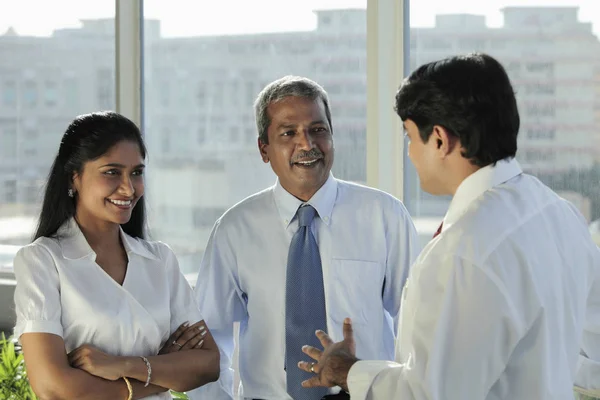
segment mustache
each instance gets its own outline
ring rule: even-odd
[[[305,152],[299,153],[296,157],[295,156],[291,162],[294,163],[301,161],[308,160],[306,159],[322,158],[325,156],[324,155],[320,150],[316,149],[312,149],[310,150]]]

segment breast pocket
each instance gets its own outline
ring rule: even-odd
[[[384,276],[384,266],[377,262],[346,259],[332,259],[330,273],[330,289],[328,297],[329,303],[328,312],[333,320],[341,324],[346,317],[350,317],[354,324],[367,324],[370,320],[374,320],[372,316],[381,313],[383,309],[382,300],[382,292]]]

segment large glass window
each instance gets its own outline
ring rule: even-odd
[[[43,185],[62,136],[68,124],[76,115],[102,109],[115,109],[114,85],[115,55],[114,2],[96,2],[89,4],[71,0],[59,0],[52,2],[36,2],[33,9],[31,2],[0,0],[0,113],[0,224],[15,221],[11,229],[0,232],[0,244],[24,245],[30,240],[41,200]]]
[[[115,108],[115,55],[114,2],[83,2],[72,0],[41,1],[33,2],[26,1],[0,0],[0,100],[0,331],[10,332],[14,324],[12,269],[12,260],[17,250],[30,241],[36,224],[45,180],[65,129],[76,115],[98,110]]]
[[[485,52],[495,57],[505,66],[516,91],[521,119],[517,159],[526,172],[535,175],[577,206],[590,223],[600,218],[600,166],[600,138],[598,134],[600,94],[600,19],[594,11],[597,4],[595,0],[560,1],[544,0],[483,2],[476,0],[445,2],[437,0],[414,0],[410,4],[410,71],[424,63],[447,56],[476,51]],[[414,169],[408,161],[405,177],[405,200],[421,234],[423,243],[429,240],[443,217],[449,202],[448,198],[433,197],[421,191]]]
[[[269,82],[289,74],[306,76],[320,83],[330,95],[336,154],[333,172],[339,178],[366,184],[366,0],[309,0],[293,3],[268,0],[203,2],[146,0],[144,6],[145,132],[151,160],[147,171],[149,215],[153,236],[170,244],[178,255],[182,270],[194,280],[212,225],[224,211],[247,196],[274,184],[275,178],[269,165],[263,164],[258,152],[253,103],[260,90]]]

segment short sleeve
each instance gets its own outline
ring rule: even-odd
[[[60,283],[56,265],[48,249],[41,244],[35,243],[20,249],[14,260],[14,271],[17,282],[14,295],[16,315],[16,325],[13,333],[17,339],[24,333],[49,333],[63,337],[63,328],[61,322],[62,308],[60,298]]]
[[[203,319],[194,297],[193,290],[180,270],[178,262],[174,253],[168,245],[161,243],[161,258],[165,260],[169,282],[170,298],[170,311],[171,315],[170,326],[170,332],[174,332],[182,323],[189,321],[191,325]]]

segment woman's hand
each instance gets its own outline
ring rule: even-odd
[[[198,349],[202,347],[204,343],[204,337],[206,336],[207,330],[203,320],[195,324],[190,326],[188,322],[183,323],[168,339],[159,352],[159,355],[171,353],[186,349]]]
[[[109,380],[114,381],[123,377],[123,370],[124,366],[121,358],[107,354],[88,344],[84,344],[68,354],[69,363],[72,367],[80,369],[87,372],[92,375]]]

